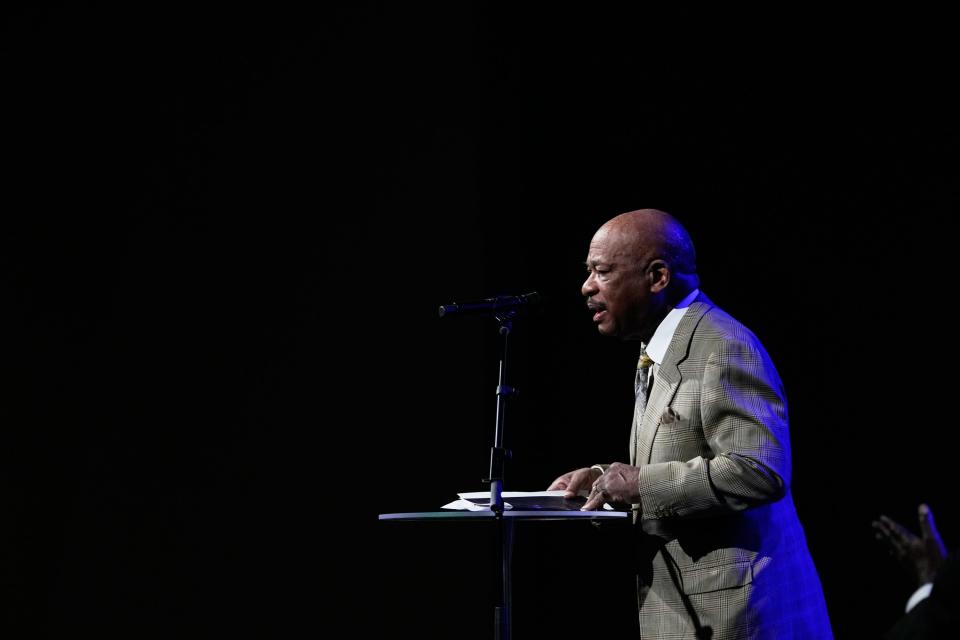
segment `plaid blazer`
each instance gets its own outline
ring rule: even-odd
[[[630,443],[632,464],[640,467],[640,501],[633,506],[638,535],[638,597],[642,637],[659,639],[732,638],[818,639],[833,638],[821,586],[790,493],[791,463],[786,399],[781,381],[770,358],[755,335],[701,294],[684,314],[654,379],[644,415],[634,417]],[[696,635],[708,626],[713,635]]]

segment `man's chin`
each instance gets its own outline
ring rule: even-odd
[[[614,327],[604,323],[602,323],[597,325],[597,329],[600,334],[606,336],[615,337],[619,334]]]

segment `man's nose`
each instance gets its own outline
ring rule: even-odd
[[[590,273],[582,285],[581,292],[583,296],[588,297],[594,294],[598,291],[596,285],[594,274]]]

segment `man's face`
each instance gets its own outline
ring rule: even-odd
[[[651,303],[649,283],[635,242],[631,243],[625,233],[614,227],[602,227],[593,237],[586,262],[588,276],[582,286],[581,292],[587,299],[587,305],[593,314],[593,320],[601,334],[628,339],[641,338]]]

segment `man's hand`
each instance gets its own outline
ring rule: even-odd
[[[916,580],[918,585],[932,582],[947,554],[945,546],[936,528],[932,512],[926,504],[921,504],[918,509],[918,517],[921,535],[917,536],[903,526],[884,515],[872,523],[875,533],[875,538],[887,544],[889,551]]]
[[[565,491],[564,498],[569,499],[577,496],[580,491],[585,492],[589,490],[600,473],[599,469],[587,468],[581,468],[562,475],[553,481],[553,483],[548,487],[547,491],[561,490]]]
[[[599,476],[593,484],[588,500],[580,510],[600,510],[605,502],[633,503],[639,501],[639,468],[621,463],[613,463],[603,474]]]

